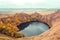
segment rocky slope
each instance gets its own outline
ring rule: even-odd
[[[60,25],[60,11],[55,11],[57,12],[47,15],[42,15],[38,13],[35,13],[31,15],[21,14],[20,13],[18,18],[19,18],[23,19],[22,18],[25,20],[21,20],[21,22],[26,22],[26,20],[28,21],[28,22],[32,20],[36,20],[37,18],[38,21],[42,21],[48,24],[51,28],[47,31],[41,34],[36,36],[28,37],[17,38],[13,38],[5,35],[5,36],[1,34],[0,35],[1,35],[0,38],[2,40],[60,40],[60,32],[59,34],[60,30],[60,27],[59,29]],[[19,23],[15,25],[17,25],[20,23],[17,21],[15,21]],[[14,15],[15,17],[19,15]],[[24,18],[25,17],[28,19],[24,19]],[[24,17],[21,17],[22,16]],[[33,19],[30,19],[31,18]]]

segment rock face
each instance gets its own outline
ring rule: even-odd
[[[4,34],[5,33],[7,35],[14,37],[23,37],[21,38],[15,38],[17,39],[13,38],[9,37],[9,40],[11,38],[11,40],[60,40],[60,32],[59,34],[60,27],[59,29],[60,25],[60,11],[55,11],[57,12],[47,15],[42,15],[36,12],[33,14],[29,14],[31,15],[24,13],[14,14],[16,15],[6,17],[0,18],[0,28],[2,28],[0,31],[2,31],[0,32]],[[39,35],[30,37],[24,37],[24,35],[23,34],[19,34],[18,32],[20,29],[16,26],[18,25],[25,22],[36,21],[36,20],[39,21],[41,21],[49,25],[50,27],[51,28],[47,31]],[[4,30],[5,30],[5,31],[4,32]],[[7,38],[6,37],[6,39],[7,39]]]

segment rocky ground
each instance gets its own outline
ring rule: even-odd
[[[51,28],[45,32],[39,35],[36,36],[32,36],[32,37],[12,38],[12,37],[7,36],[3,34],[0,34],[0,40],[60,40],[60,11],[57,11],[57,12],[47,15],[47,18],[49,20],[48,23],[49,25],[51,25]],[[49,17],[51,20],[49,20]],[[49,22],[49,21],[51,21]],[[44,14],[44,13],[43,13]],[[46,21],[47,22],[47,21]],[[50,23],[51,22],[51,23]]]

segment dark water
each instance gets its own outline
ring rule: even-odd
[[[20,31],[22,33],[26,35],[24,36],[33,36],[38,35],[48,30],[49,28],[49,26],[41,22],[33,22],[29,24],[24,30]]]

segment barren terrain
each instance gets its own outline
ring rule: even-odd
[[[45,32],[39,35],[36,36],[32,36],[32,37],[12,38],[12,37],[10,37],[3,34],[0,34],[0,40],[60,40],[60,11],[57,11],[57,12],[38,12],[39,14],[41,14],[41,15],[46,15],[47,16],[47,20],[49,20],[49,21],[45,21],[45,22],[48,22],[48,23],[51,27],[50,29]],[[35,12],[24,12],[24,13],[31,14]],[[2,16],[0,16],[0,19],[2,17],[8,16],[8,15],[5,15],[4,14]],[[17,12],[13,12],[12,14],[18,13]],[[50,23],[50,22],[52,22]],[[9,13],[9,12],[8,13]],[[19,12],[18,12],[19,13]],[[10,15],[10,14],[9,15]]]

